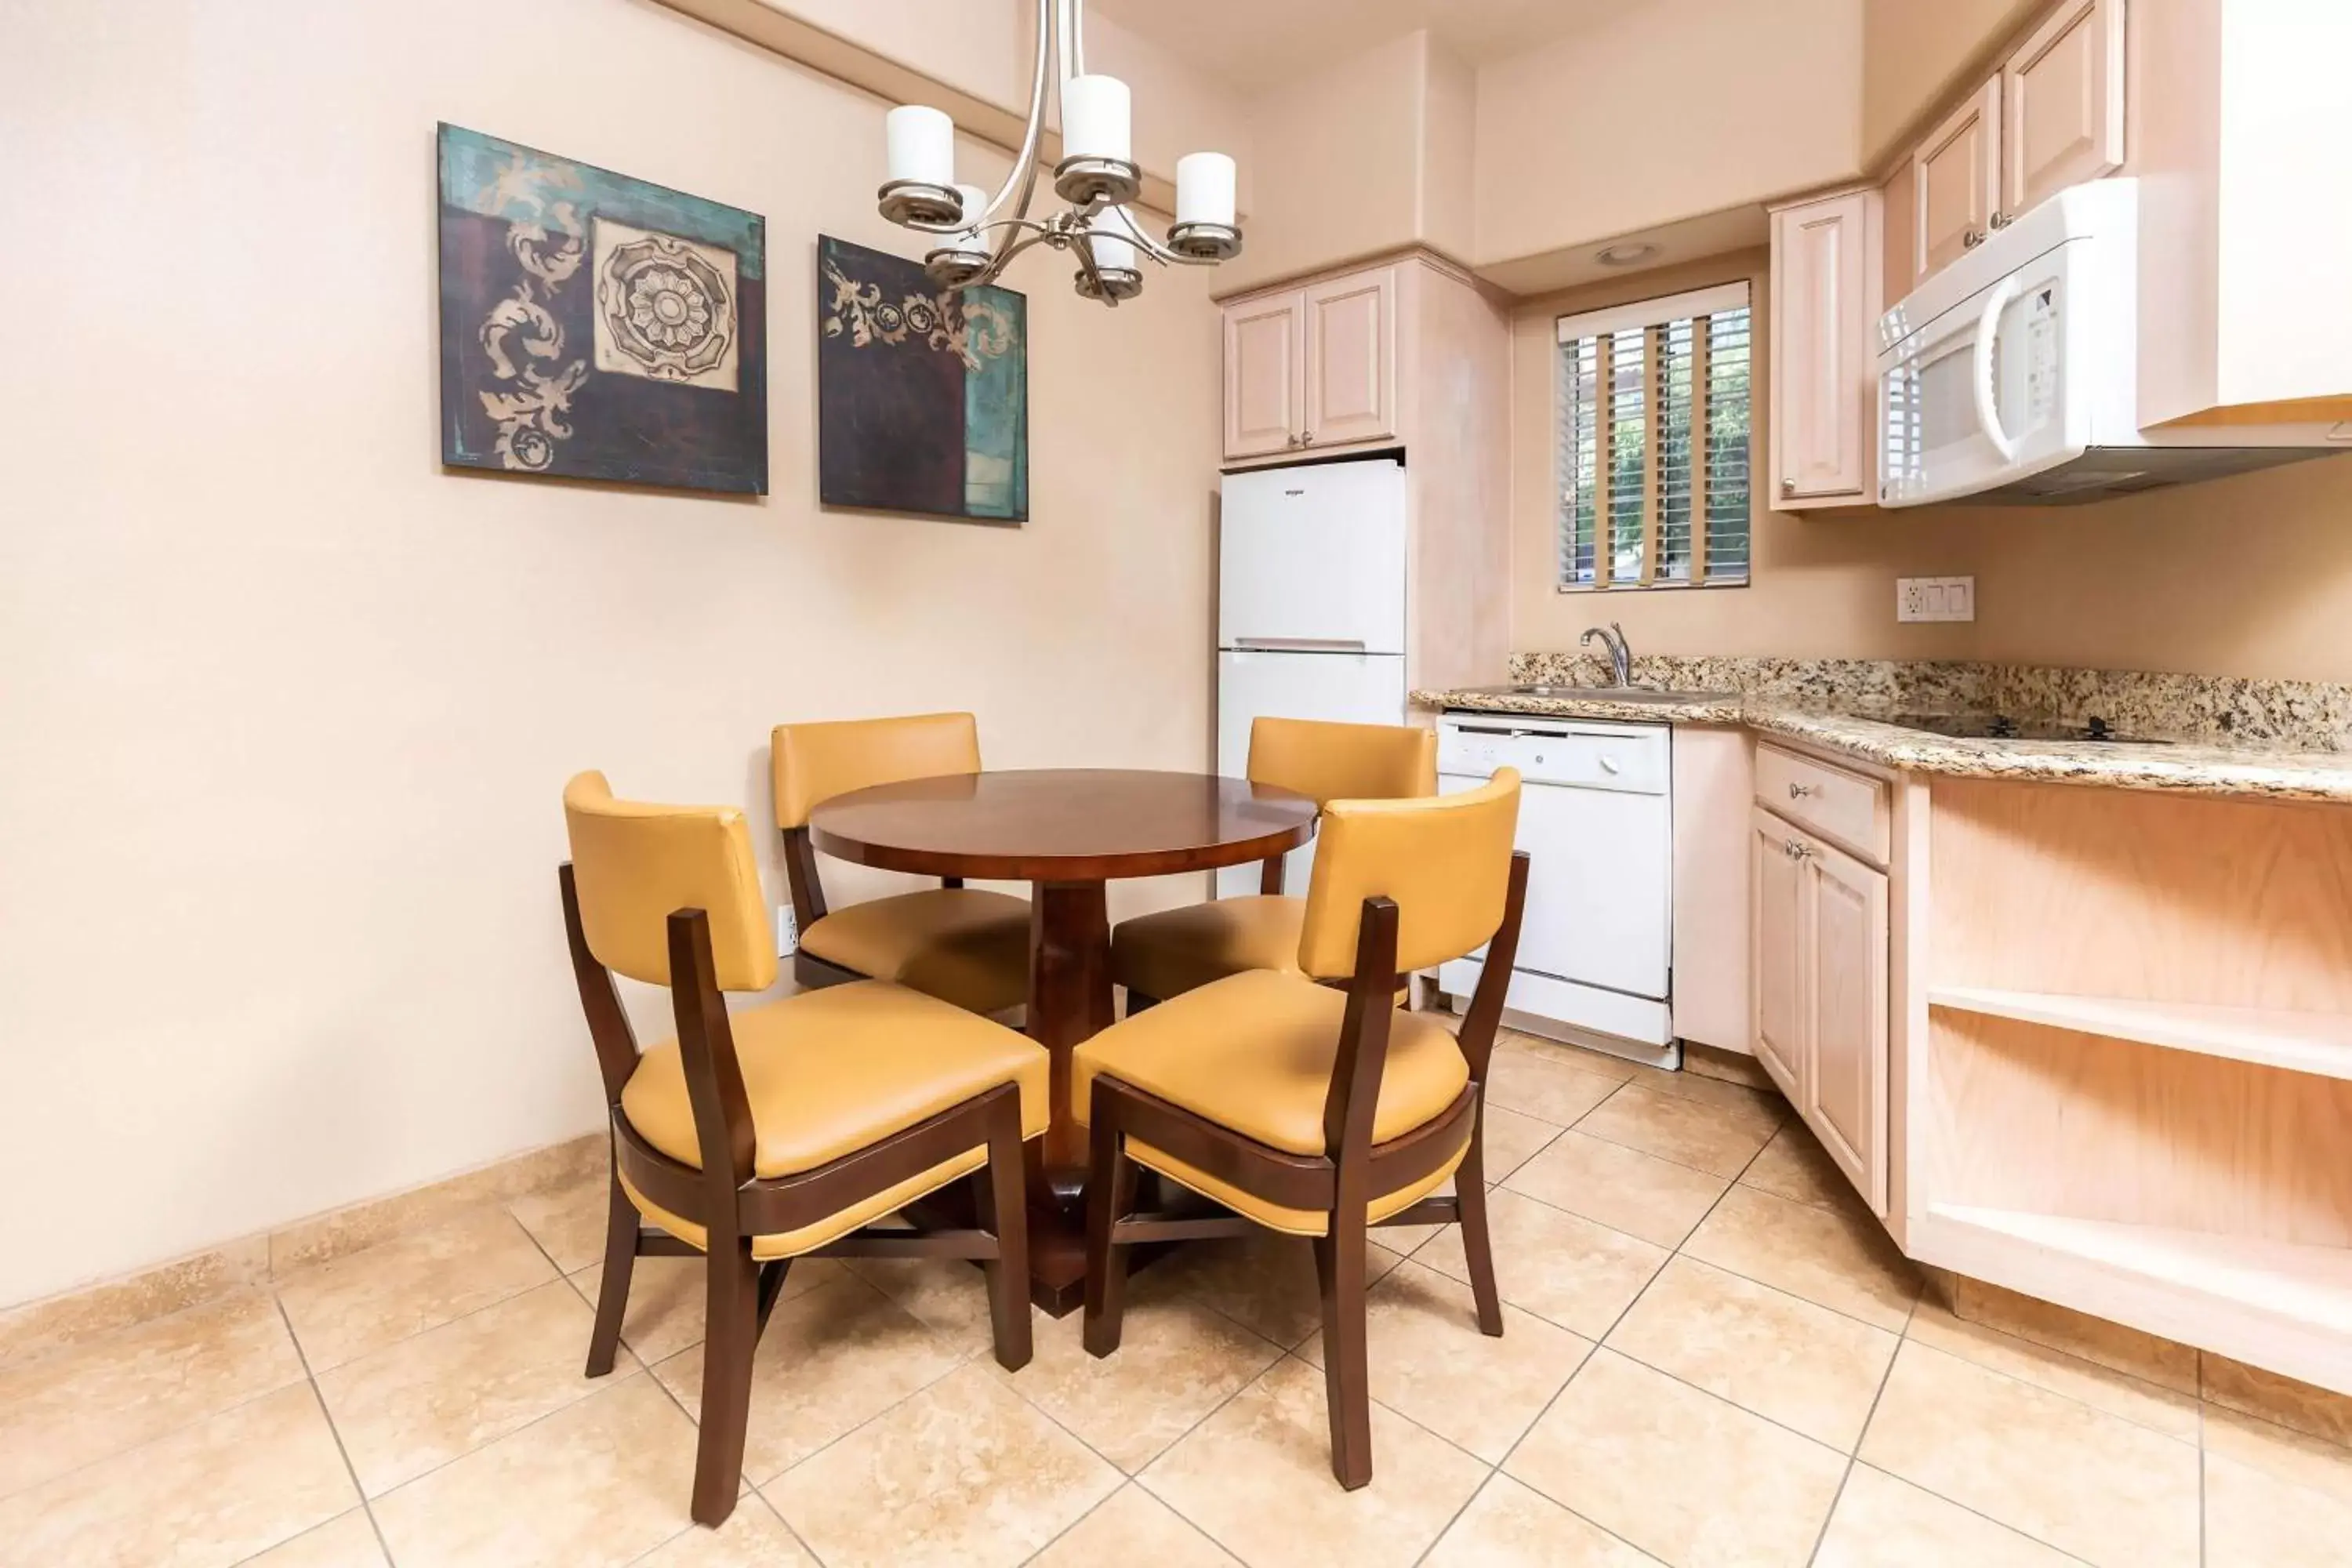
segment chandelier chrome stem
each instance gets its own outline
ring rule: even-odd
[[[896,109],[890,116],[891,176],[877,195],[883,216],[917,232],[947,239],[926,255],[926,271],[944,292],[992,284],[1018,254],[1040,245],[1071,252],[1079,264],[1073,279],[1079,294],[1113,307],[1141,291],[1139,255],[1162,267],[1213,265],[1239,253],[1242,237],[1234,213],[1234,162],[1221,153],[1192,153],[1177,163],[1178,216],[1164,243],[1145,232],[1127,205],[1139,193],[1141,175],[1128,148],[1131,129],[1128,88],[1115,79],[1087,73],[1084,47],[1084,0],[1035,0],[1035,36],[1029,108],[1021,147],[994,195],[953,182],[953,124],[936,110]],[[1053,184],[1068,206],[1045,218],[1032,218],[1051,83],[1061,92],[1064,145]]]

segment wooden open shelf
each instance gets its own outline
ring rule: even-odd
[[[2008,1210],[1937,1204],[1928,1212],[1931,1248],[1966,1273],[1979,1256],[1995,1264],[1982,1274],[2037,1295],[2095,1291],[2103,1315],[2341,1391],[2352,1388],[2352,1248],[2299,1244],[2231,1235]]]
[[[1932,985],[1927,994],[1930,1005],[2331,1078],[2352,1079],[2352,1015],[2004,990],[1967,985]]]

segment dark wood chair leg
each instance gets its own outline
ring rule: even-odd
[[[1115,1116],[1101,1098],[1095,1106],[1088,1191],[1087,1267],[1082,1338],[1085,1349],[1097,1359],[1113,1353],[1120,1343],[1127,1271],[1126,1249],[1113,1241],[1113,1227],[1133,1207],[1137,1168],[1126,1153]]]
[[[1158,1005],[1158,999],[1129,988],[1127,992],[1125,1016],[1133,1017],[1141,1012]]]
[[[1355,1490],[1368,1484],[1372,1477],[1366,1307],[1367,1228],[1360,1210],[1353,1223],[1336,1221],[1329,1235],[1315,1238],[1324,1329],[1323,1351],[1334,1474],[1345,1489]]]
[[[981,1224],[996,1237],[998,1256],[985,1264],[996,1359],[1007,1371],[1018,1371],[1029,1363],[1034,1353],[1034,1329],[1031,1313],[1024,1164],[1018,1094],[1003,1097],[989,1114],[989,1163],[976,1175]]]
[[[759,1267],[756,1300],[756,1332],[763,1333],[793,1261],[790,1257],[770,1261]]]
[[[724,1522],[735,1507],[740,1485],[758,1329],[761,1269],[751,1258],[750,1239],[739,1237],[730,1247],[716,1236],[708,1258],[707,1326],[697,1465],[690,1511],[695,1521],[713,1528]]]
[[[607,1232],[598,1300],[584,1375],[593,1378],[607,1375],[614,1369],[631,1284],[641,1224],[640,1216],[621,1186],[615,1173],[608,1177],[609,1194]]]
[[[1493,1261],[1487,1211],[1487,1191],[1483,1177],[1483,1101],[1464,1158],[1454,1176],[1464,1249],[1471,1279],[1479,1331],[1488,1337],[1500,1337],[1505,1331]]]

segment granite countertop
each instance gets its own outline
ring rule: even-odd
[[[1422,706],[1612,721],[1723,725],[1735,724],[1827,748],[1895,769],[1986,779],[2067,783],[2229,796],[2352,803],[2352,753],[2278,743],[2220,744],[2190,734],[2168,744],[1956,738],[1894,724],[1874,716],[1896,710],[1884,697],[1859,692],[1842,701],[1833,689],[1811,689],[1799,694],[1699,692],[1673,693],[1670,701],[1630,701],[1574,694],[1536,695],[1469,690],[1415,690],[1412,700]],[[2170,740],[2170,727],[2142,718],[2133,728]]]

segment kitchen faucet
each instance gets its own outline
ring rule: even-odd
[[[1608,650],[1616,686],[1622,689],[1632,687],[1632,656],[1621,625],[1612,621],[1607,628],[1593,626],[1584,631],[1580,637],[1580,645],[1588,647],[1596,637],[1601,640]]]

